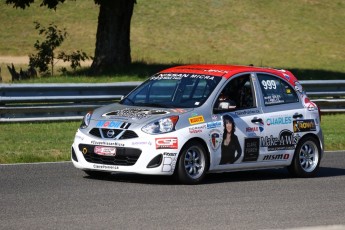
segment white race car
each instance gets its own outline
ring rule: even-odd
[[[320,125],[320,114],[317,106],[309,100],[298,81],[289,71],[247,66],[207,65],[188,65],[166,69],[154,75],[131,92],[119,102],[102,107],[86,114],[81,125],[76,134],[71,150],[72,161],[75,167],[85,171],[89,176],[101,176],[107,173],[118,172],[158,175],[175,175],[183,184],[198,184],[208,172],[217,172],[287,167],[294,176],[309,177],[316,175],[323,153],[323,137]]]

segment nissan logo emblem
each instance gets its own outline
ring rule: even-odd
[[[108,130],[107,135],[108,138],[110,138],[114,137],[115,133],[115,131],[113,130]]]

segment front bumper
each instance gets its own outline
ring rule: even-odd
[[[122,172],[155,175],[172,175],[176,165],[178,149],[156,149],[155,137],[149,136],[145,138],[137,138],[122,140],[107,140],[105,141],[101,139],[97,140],[86,135],[78,129],[75,137],[74,142],[71,148],[71,156],[74,166],[82,170],[90,170],[114,172]],[[95,149],[100,147],[110,147],[117,150],[115,156],[106,156],[95,153]]]

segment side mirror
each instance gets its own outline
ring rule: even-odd
[[[218,108],[218,109],[223,110],[232,110],[236,109],[236,105],[233,101],[229,100],[227,101],[223,101],[219,103]]]
[[[237,106],[236,105],[234,101],[230,100],[225,100],[227,101],[223,101],[219,102],[218,106],[215,109],[214,107],[214,112],[217,113],[219,113],[231,111],[235,110]]]

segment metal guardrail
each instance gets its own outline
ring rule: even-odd
[[[127,94],[142,82],[123,82],[121,83],[61,84],[0,84],[0,122],[16,122],[39,121],[72,120],[80,120],[86,112],[94,109],[103,105],[118,101],[122,96]],[[300,81],[311,100],[320,106],[322,113],[345,113],[345,80],[317,80],[315,81]]]
[[[0,84],[0,122],[43,121],[68,120],[80,120],[86,112],[94,109],[103,105],[118,101],[122,96],[127,94],[142,82],[121,82],[119,83],[94,83],[86,84],[82,83],[68,84]]]

